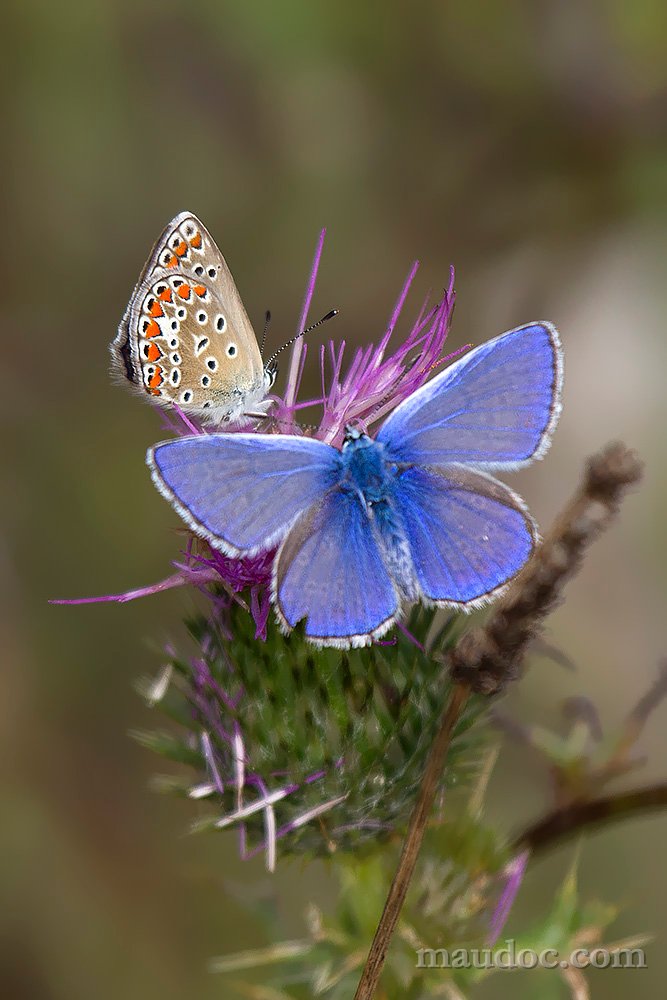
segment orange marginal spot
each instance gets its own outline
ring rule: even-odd
[[[150,389],[149,391],[151,395],[156,396],[161,396],[163,392],[159,389]]]
[[[180,244],[175,248],[175,252],[178,257],[182,257],[186,255],[188,250],[188,246],[186,241],[182,240]]]
[[[200,249],[202,245],[202,238],[201,233],[197,232],[195,236],[190,240],[190,245],[196,249]]]
[[[177,289],[177,293],[182,299],[187,300],[190,298],[191,290],[190,285],[184,283],[179,285]]]
[[[146,326],[144,332],[145,337],[150,339],[161,335],[161,331],[159,326],[155,319],[152,319]]]
[[[162,356],[162,352],[158,346],[153,342],[146,347],[145,353],[145,357],[151,362],[155,361]]]
[[[204,297],[207,290],[205,286],[201,285],[195,285],[194,288],[195,293],[200,297]]]
[[[170,288],[166,288],[157,295],[159,299],[164,302],[172,302],[172,292]]]
[[[151,390],[157,390],[164,380],[162,374],[162,369],[160,366],[156,366],[154,374],[151,377],[148,382],[148,385]]]
[[[165,266],[168,268],[172,268],[176,266],[178,262],[178,258],[172,254],[166,262]]]
[[[155,299],[152,305],[149,309],[150,315],[154,317],[160,317],[165,315],[159,303]]]

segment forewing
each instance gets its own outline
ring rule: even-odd
[[[537,539],[536,528],[521,499],[504,485],[488,475],[463,467],[452,466],[444,469],[409,468],[403,471],[394,485],[393,502],[403,522],[417,582],[424,598],[431,602],[465,606],[483,603],[520,570],[533,550]]]
[[[471,351],[400,404],[386,420],[377,437],[395,460],[425,465],[468,463],[491,469],[517,468],[543,455],[547,448],[560,411],[560,390],[562,378],[562,355],[557,332],[549,323],[533,323],[508,332]]]
[[[245,398],[261,396],[264,385],[264,371],[255,335],[224,257],[203,224],[188,212],[179,215],[168,225],[154,247],[123,317],[112,353],[128,378],[161,404],[177,403],[187,411],[214,409],[223,415],[242,409]]]
[[[343,647],[365,645],[388,629],[398,613],[400,601],[384,564],[366,511],[358,495],[333,489],[296,522],[283,543],[274,564],[274,603],[282,624],[291,629],[305,617],[305,634],[313,643]]]
[[[297,516],[326,494],[338,480],[340,458],[337,450],[319,441],[287,435],[211,434],[175,439],[158,444],[149,450],[147,460],[157,487],[194,532],[206,538],[215,547],[234,557],[272,548],[281,539]]]

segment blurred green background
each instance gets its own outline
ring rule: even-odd
[[[328,906],[333,891],[326,871],[285,862],[271,881],[258,861],[239,863],[234,837],[187,839],[191,808],[146,791],[156,761],[127,738],[127,729],[148,723],[132,681],[159,668],[159,646],[176,628],[188,598],[172,593],[127,606],[49,607],[47,598],[117,591],[165,576],[178,547],[175,518],[153,489],[143,463],[145,447],[161,436],[159,415],[108,379],[107,347],[152,242],[168,219],[185,207],[199,214],[224,249],[256,327],[271,307],[274,344],[293,333],[317,231],[329,226],[313,317],[336,305],[342,314],[324,334],[362,343],[379,336],[412,258],[424,261],[411,309],[457,265],[458,304],[451,344],[476,343],[530,319],[549,318],[561,328],[566,352],[565,410],[548,460],[512,479],[544,526],[571,490],[585,455],[618,435],[640,450],[648,465],[644,488],[627,502],[618,526],[598,544],[552,621],[552,637],[579,665],[575,675],[541,662],[509,699],[514,717],[558,724],[560,700],[576,692],[596,699],[605,724],[612,727],[651,680],[665,647],[667,465],[665,459],[667,340],[667,7],[656,0],[510,3],[244,2],[159,0],[11,0],[3,6],[3,385],[3,668],[1,685],[0,990],[9,1000],[166,1000],[236,996],[231,986],[205,972],[207,956],[265,943],[237,897],[275,890],[288,938],[303,933],[302,909],[311,897]],[[667,820],[655,817],[598,835],[583,846],[583,893],[624,903],[616,934],[655,931],[647,972],[592,973],[594,997],[663,996]],[[545,803],[546,780],[524,751],[505,749],[490,801],[490,815],[511,830]],[[571,857],[571,848],[534,867],[525,883],[517,915],[543,912]],[[667,728],[663,710],[643,739],[649,762],[639,780],[664,777]],[[512,996],[519,979],[500,976],[489,996]]]

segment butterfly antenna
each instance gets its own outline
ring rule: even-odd
[[[313,331],[340,313],[338,309],[332,309],[324,316],[307,328],[292,338],[280,347],[265,364],[265,369],[269,369],[273,364],[276,358],[285,350],[302,337]]]
[[[268,309],[265,314],[265,320],[262,338],[260,348],[260,355],[263,356],[267,335],[269,327],[271,320],[271,313]]]

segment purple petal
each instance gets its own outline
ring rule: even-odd
[[[319,236],[299,320],[297,334],[305,330],[316,281],[326,233],[326,229],[322,229]],[[295,342],[292,349],[289,372],[284,400],[286,407],[291,407],[296,400],[302,370],[300,366],[301,358],[304,348],[303,338],[299,337]]]
[[[49,604],[62,605],[76,605],[113,602],[124,603],[139,598],[162,592],[170,589],[188,584],[197,585],[215,581],[218,577],[217,572],[205,570],[188,571],[184,569],[159,582],[151,585],[115,594],[74,599],[58,599],[50,600]]]
[[[502,873],[505,883],[502,893],[490,920],[490,929],[487,941],[488,948],[494,946],[503,930],[524,876],[530,851],[524,851],[509,862]]]

